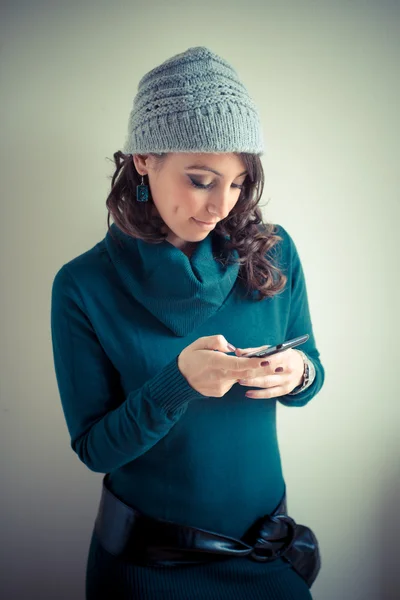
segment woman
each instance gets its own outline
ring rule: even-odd
[[[141,78],[131,114],[124,152],[114,153],[116,168],[108,199],[108,232],[102,241],[61,267],[53,281],[51,322],[55,369],[64,413],[74,451],[90,470],[104,474],[101,498],[93,530],[86,568],[86,599],[135,599],[306,599],[320,566],[317,540],[310,529],[288,516],[276,429],[276,401],[288,407],[302,407],[321,390],[325,377],[312,329],[303,270],[293,239],[281,225],[264,224],[258,203],[262,194],[263,174],[260,156],[264,152],[258,111],[231,65],[205,47],[194,47],[165,61]],[[303,335],[310,335],[300,350],[292,348],[265,359],[241,355]]]

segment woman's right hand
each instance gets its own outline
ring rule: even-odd
[[[193,388],[204,396],[221,397],[240,379],[251,378],[255,377],[260,369],[261,363],[266,358],[249,358],[234,356],[227,356],[226,353],[232,352],[224,335],[214,335],[199,338],[182,350],[178,358],[178,368],[189,384]]]

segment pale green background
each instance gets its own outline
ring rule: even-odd
[[[50,337],[50,288],[55,273],[64,263],[95,245],[106,234],[106,199],[113,169],[107,158],[123,146],[129,113],[140,77],[169,57],[192,46],[205,45],[232,63],[260,108],[267,150],[263,160],[266,182],[263,200],[265,219],[284,225],[296,242],[305,271],[314,330],[326,376],[324,388],[305,408],[279,408],[279,433],[289,510],[295,519],[312,527],[320,541],[323,566],[312,592],[316,600],[384,600],[397,598],[400,585],[398,553],[399,525],[399,350],[399,115],[400,5],[396,1],[186,2],[133,2],[111,1],[38,2],[14,0],[2,8],[0,63],[1,234],[2,330],[0,449],[1,453],[1,540],[0,597],[7,599],[82,600],[86,554],[99,499],[102,475],[90,472],[72,452],[54,375]]]

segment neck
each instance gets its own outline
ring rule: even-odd
[[[193,253],[197,245],[197,242],[189,242],[184,245],[184,246],[180,248],[184,254],[190,258],[190,257]]]

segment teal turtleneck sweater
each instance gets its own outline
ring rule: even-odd
[[[281,225],[277,233],[284,239],[272,250],[288,279],[284,292],[258,303],[251,297],[245,297],[236,262],[223,263],[214,259],[224,254],[223,239],[213,231],[199,243],[190,258],[167,241],[154,245],[127,236],[113,224],[103,240],[87,251],[63,265],[55,276],[52,287],[51,326],[55,370],[63,409],[71,440],[71,447],[90,470],[109,474],[109,487],[121,500],[152,516],[192,525],[240,538],[257,517],[274,510],[285,489],[276,430],[276,401],[288,407],[302,407],[318,393],[324,383],[324,373],[313,333],[302,266],[293,240]],[[205,397],[192,388],[178,369],[177,358],[181,351],[199,337],[221,334],[233,345],[241,348],[275,344],[307,333],[311,337],[300,347],[315,364],[316,378],[309,388],[293,397],[288,395],[270,399],[249,399],[244,394],[250,388],[235,384],[223,398]]]

